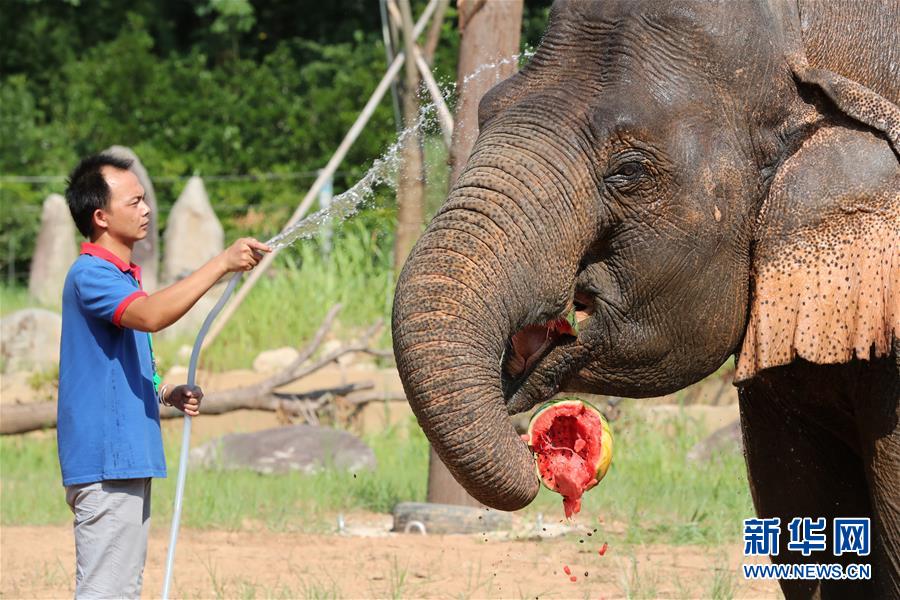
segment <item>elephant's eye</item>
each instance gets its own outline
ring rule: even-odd
[[[644,166],[640,162],[634,161],[630,161],[619,165],[615,169],[608,178],[617,178],[621,180],[634,180],[642,176],[645,172]]]
[[[647,170],[643,162],[632,160],[625,162],[619,163],[604,178],[608,184],[613,186],[623,191],[627,191],[639,184],[644,179],[647,174]]]

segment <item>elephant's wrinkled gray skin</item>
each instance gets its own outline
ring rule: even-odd
[[[899,3],[814,3],[773,0],[695,2],[557,1],[542,45],[527,67],[486,95],[480,107],[481,132],[464,173],[410,256],[398,282],[393,319],[395,355],[407,395],[426,434],[455,477],[481,502],[507,511],[527,505],[538,491],[533,460],[506,418],[564,390],[643,397],[673,392],[706,376],[736,352],[749,476],[758,513],[767,516],[873,516],[873,579],[862,591],[900,597],[900,431],[898,427],[900,300],[900,108]],[[844,594],[843,583],[784,582],[789,596]],[[549,325],[575,308],[581,320],[578,335],[560,335]],[[775,560],[806,560],[783,551]]]

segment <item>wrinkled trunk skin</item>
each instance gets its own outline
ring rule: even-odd
[[[539,491],[532,458],[510,423],[502,397],[500,363],[508,328],[501,299],[489,291],[487,277],[492,271],[482,256],[455,255],[436,264],[428,255],[438,250],[446,257],[446,248],[474,247],[480,244],[475,234],[438,225],[430,227],[409,258],[398,283],[393,319],[395,355],[407,397],[421,425],[436,451],[453,475],[473,497],[486,505],[505,510],[515,510],[528,504]],[[473,229],[492,226],[486,217],[472,214],[469,218],[459,216],[460,224],[470,221]]]
[[[564,313],[571,300],[579,249],[585,242],[587,228],[578,226],[579,217],[556,215],[553,207],[572,203],[548,201],[550,195],[570,196],[574,183],[566,179],[574,152],[540,159],[534,149],[546,143],[537,135],[520,135],[508,126],[504,132],[484,132],[452,194],[413,250],[398,281],[394,304],[393,325],[394,351],[406,394],[422,428],[449,470],[474,498],[491,507],[511,511],[527,505],[538,492],[539,484],[531,454],[509,421],[501,384],[501,361],[508,338],[525,324],[542,323]]]

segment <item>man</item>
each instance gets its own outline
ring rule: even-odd
[[[144,200],[144,189],[129,168],[130,162],[104,153],[83,159],[69,177],[66,198],[78,230],[90,240],[70,269],[64,285],[57,431],[59,457],[67,501],[73,511],[76,548],[76,597],[140,597],[149,526],[151,478],[167,476],[159,422],[159,403],[173,406],[192,416],[198,415],[202,393],[199,387],[159,385],[149,335],[179,320],[225,273],[252,269],[269,247],[251,238],[240,239],[189,276],[149,296],[141,288],[140,268],[131,262],[133,245],[148,234],[150,209]]]

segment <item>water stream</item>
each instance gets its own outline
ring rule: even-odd
[[[420,92],[420,109],[416,122],[399,133],[397,141],[392,144],[383,155],[375,160],[370,168],[361,179],[346,191],[334,197],[330,205],[298,221],[266,242],[274,250],[282,249],[301,239],[311,238],[318,234],[325,223],[336,221],[343,221],[353,216],[371,200],[377,187],[383,184],[396,190],[401,163],[402,149],[408,138],[427,131],[432,131],[438,129],[436,105],[432,102],[425,102],[426,93],[423,88]],[[493,63],[483,64],[464,78],[461,84],[447,84],[440,86],[440,91],[445,100],[456,90],[487,71],[503,65],[518,64],[520,57],[529,58],[534,54],[530,50],[520,54],[508,57]]]

